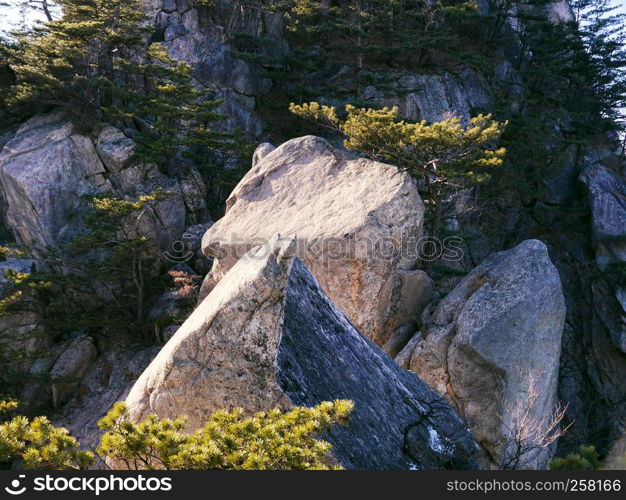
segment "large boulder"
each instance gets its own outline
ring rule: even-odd
[[[84,229],[85,196],[105,193],[124,199],[133,199],[160,189],[171,194],[160,201],[152,204],[139,215],[128,217],[133,226],[125,229],[130,233],[135,232],[150,239],[160,251],[165,250],[183,234],[187,214],[201,209],[187,202],[189,189],[183,189],[184,182],[161,173],[154,165],[132,163],[131,159],[135,148],[132,140],[110,125],[98,126],[95,130],[97,139],[77,132],[72,121],[61,113],[54,112],[36,116],[23,124],[0,152],[0,190],[6,206],[6,225],[12,229],[17,242],[40,251],[52,248],[57,249]]]
[[[59,114],[54,113],[34,117],[19,128],[14,138],[6,144],[0,153],[0,181],[7,208],[6,216],[8,225],[14,232],[19,242],[39,248],[55,247],[63,237],[77,232],[79,222],[75,216],[81,203],[81,197],[111,188],[105,177],[105,169],[88,137],[75,133],[72,123]]]
[[[478,441],[488,453],[492,467],[513,466],[524,468],[545,467],[552,451],[549,447],[537,447],[530,437],[521,445],[534,448],[512,463],[515,453],[516,436],[523,426],[540,431],[548,423],[557,407],[557,385],[562,335],[566,310],[559,275],[549,258],[546,246],[538,240],[527,240],[511,250],[494,254],[471,272],[436,306],[425,312],[424,328],[399,355],[398,361],[420,376],[442,395],[447,397],[471,425]]]
[[[417,246],[422,234],[424,207],[412,177],[393,166],[351,156],[331,146],[326,140],[311,135],[291,140],[271,151],[264,145],[255,165],[240,182],[228,199],[226,215],[208,230],[203,239],[203,252],[215,259],[213,269],[203,286],[205,295],[243,255],[252,248],[267,241],[275,234],[297,234],[298,253],[332,301],[346,314],[359,330],[380,345],[384,344],[392,332],[404,324],[414,322],[430,297],[430,281],[422,271],[414,269],[418,263]]]
[[[358,469],[474,467],[473,456],[478,448],[463,423],[446,402],[415,375],[401,368],[359,332],[325,294],[303,263],[293,256],[296,250],[296,239],[276,237],[263,246],[252,250],[231,269],[161,351],[132,389],[126,401],[132,418],[138,421],[153,413],[169,418],[185,413],[192,429],[202,426],[210,414],[220,408],[241,407],[251,412],[277,407],[310,406],[326,400],[341,398],[354,400],[355,408],[348,426],[335,428],[325,436],[333,445],[333,456],[345,467]]]

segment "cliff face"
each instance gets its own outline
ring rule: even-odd
[[[147,210],[137,231],[158,243],[149,251],[169,268],[192,275],[207,275],[210,262],[201,257],[200,248],[213,260],[198,310],[187,320],[189,306],[178,306],[180,292],[172,289],[150,305],[158,341],[166,340],[183,325],[135,385],[129,400],[137,418],[151,409],[171,418],[173,412],[187,412],[200,421],[205,413],[223,405],[258,410],[273,404],[314,404],[321,398],[355,398],[358,412],[354,429],[331,436],[340,460],[355,468],[475,466],[500,467],[507,464],[521,408],[530,407],[534,424],[546,426],[560,405],[567,408],[564,424],[573,424],[557,444],[563,452],[575,451],[580,444],[593,444],[605,453],[622,434],[626,420],[626,283],[609,270],[626,263],[623,160],[606,145],[577,152],[546,182],[546,194],[526,204],[503,196],[486,202],[476,191],[461,191],[450,201],[455,210],[449,222],[463,238],[460,261],[446,263],[469,274],[464,278],[436,279],[439,296],[417,257],[404,247],[421,238],[424,210],[417,183],[392,167],[352,156],[311,135],[279,145],[261,144],[249,172],[227,200],[225,216],[211,228],[203,179],[193,167],[176,165],[167,169],[127,163],[134,145],[129,134],[102,123],[91,132],[77,131],[62,115],[37,116],[0,140],[0,186],[3,197],[3,223],[17,242],[41,249],[55,247],[82,230],[81,201],[83,195],[106,192],[130,199],[161,186],[174,194]],[[294,85],[269,76],[285,68],[274,62],[292,54],[280,15],[261,10],[251,2],[215,1],[213,8],[195,8],[189,0],[145,0],[156,27],[155,41],[163,42],[172,57],[191,63],[197,83],[213,90],[227,119],[223,128],[244,130],[251,142],[291,140],[295,132],[280,123],[287,114],[272,107]],[[456,113],[464,122],[479,111],[495,111],[503,96],[514,107],[524,85],[520,70],[520,28],[512,17],[503,29],[507,35],[487,71],[460,65],[423,72],[398,71],[386,85],[357,83],[343,62],[308,72],[303,83],[320,102],[339,106],[351,100],[372,107],[397,106],[405,119],[434,121]],[[97,340],[77,331],[68,339],[45,339],[48,356],[30,366],[31,373],[71,381],[61,386],[39,384],[26,388],[29,399],[54,402],[59,408],[58,420],[92,443],[97,437],[93,424],[115,399],[122,399],[158,350],[151,348],[120,352],[113,339]],[[292,235],[306,251],[298,258],[276,263],[280,249],[274,248],[248,273],[239,258],[277,235]],[[1,317],[0,339],[23,343],[40,319],[31,311],[26,326]],[[264,42],[262,57],[253,62],[239,56],[232,38],[241,34]],[[538,447],[513,466],[544,467],[557,446]],[[542,13],[556,23],[573,18],[567,1],[561,0],[547,6]],[[376,401],[390,395],[404,403],[384,409],[393,429],[375,423]],[[380,437],[380,460],[366,456],[365,430],[373,426]],[[42,265],[42,261],[7,260],[2,271]],[[331,241],[353,251],[336,256],[334,246],[315,253],[315,243]],[[458,420],[460,415],[485,453],[474,456],[474,442]],[[379,246],[374,253],[358,253],[359,239]],[[88,346],[67,362],[69,345]],[[417,425],[410,427],[410,412],[418,412]],[[194,376],[206,377],[206,384],[198,388]],[[128,360],[129,370],[119,369],[119,359]],[[392,242],[391,257],[383,242]],[[433,409],[421,407],[427,398]]]
[[[624,390],[617,381],[623,379],[626,362],[623,349],[622,289],[600,272],[594,260],[602,261],[609,247],[614,264],[623,262],[619,248],[619,238],[623,236],[618,197],[611,198],[613,190],[603,189],[603,183],[623,184],[619,169],[602,167],[617,161],[609,149],[602,148],[584,151],[563,167],[548,184],[547,196],[530,207],[522,207],[499,200],[486,206],[477,206],[479,200],[469,195],[457,203],[460,211],[458,220],[465,233],[471,235],[464,248],[466,269],[476,266],[493,252],[510,248],[530,237],[544,241],[561,278],[567,306],[559,382],[559,398],[568,407],[567,420],[574,423],[573,431],[561,439],[561,448],[571,450],[586,442],[591,442],[604,449],[618,436],[624,424]],[[341,63],[321,72],[307,75],[306,84],[314,91],[329,86],[344,87],[359,101],[371,106],[399,106],[402,115],[410,119],[436,120],[454,112],[465,119],[477,110],[493,110],[496,98],[504,91],[513,103],[523,84],[519,72],[521,27],[512,15],[505,30],[509,31],[500,50],[500,56],[489,71],[480,73],[465,67],[437,74],[404,73],[383,90],[371,85],[351,87],[344,77],[348,70]],[[230,96],[246,97],[245,113],[236,112],[234,116],[245,116],[245,123],[258,122],[258,127],[245,127],[250,133],[275,135],[275,131],[264,127],[255,110],[271,90],[271,80],[257,77],[260,68],[254,64],[238,62],[237,81],[233,81],[233,72],[205,71],[203,58],[190,41],[208,37],[221,48],[215,54],[227,53],[228,34],[241,31],[255,37],[276,39],[275,50],[288,50],[279,18],[249,6],[222,1],[210,14],[185,12],[187,2],[178,2],[177,7],[153,5],[159,25],[164,33],[186,33],[170,43],[170,52],[195,64],[202,83],[214,85]],[[547,5],[541,13],[556,23],[572,21],[573,14],[566,0],[561,0]],[[329,95],[318,100],[340,106],[345,98]],[[619,230],[611,238],[602,236],[608,223]],[[584,171],[582,179],[589,188],[585,188],[577,178]],[[481,8],[486,12],[487,2],[480,2]],[[273,83],[274,91],[281,83]]]

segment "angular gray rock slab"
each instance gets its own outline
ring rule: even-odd
[[[186,413],[191,428],[201,427],[209,414],[220,408],[241,407],[251,412],[277,407],[288,408],[297,405],[312,406],[322,401],[340,398],[354,400],[355,407],[348,426],[334,428],[323,437],[333,444],[333,455],[344,467],[361,469],[472,468],[477,447],[463,423],[446,402],[415,375],[401,368],[360,333],[329,299],[303,263],[294,256],[296,240],[275,238],[264,246],[251,251],[232,268],[162,350],[133,387],[127,399],[132,418],[138,421],[154,412],[164,418]]]

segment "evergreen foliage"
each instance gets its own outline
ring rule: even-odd
[[[600,468],[600,461],[595,446],[581,446],[578,454],[572,453],[563,458],[555,458],[550,462],[549,467],[550,470],[595,470]]]
[[[39,307],[49,333],[57,336],[84,329],[93,334],[126,333],[130,338],[144,342],[151,340],[152,327],[145,320],[146,306],[166,285],[159,277],[160,264],[151,247],[155,242],[139,233],[142,220],[153,205],[172,194],[159,189],[134,201],[101,195],[86,199],[89,211],[85,218],[85,231],[45,257],[51,271],[41,271],[30,274],[9,272],[6,276],[14,291],[0,302],[0,315],[4,310],[8,314],[31,307]]]
[[[140,0],[57,0],[63,14],[60,19],[40,24],[26,31],[14,33],[14,38],[0,45],[2,56],[15,76],[15,83],[5,91],[2,99],[9,110],[18,114],[25,114],[42,106],[50,106],[68,111],[78,124],[84,125],[99,120],[109,121],[124,129],[134,129],[133,138],[138,144],[136,161],[162,163],[182,151],[194,160],[200,169],[214,170],[207,153],[219,147],[226,149],[233,147],[233,135],[213,130],[210,125],[224,118],[215,109],[221,102],[213,99],[208,91],[194,84],[188,63],[172,61],[161,44],[150,42],[154,29]]]
[[[191,434],[184,434],[185,418],[170,420],[151,415],[138,425],[128,420],[127,409],[123,403],[118,403],[99,423],[100,428],[105,431],[99,450],[101,454],[132,469],[182,469],[287,470],[334,469],[339,468],[330,463],[328,456],[331,445],[314,437],[336,424],[345,422],[354,406],[350,401],[338,400],[334,402],[324,402],[313,408],[298,407],[286,412],[276,409],[246,417],[244,410],[240,409],[218,411],[209,417],[205,426]]]
[[[99,421],[99,426],[104,432],[98,450],[100,458],[107,459],[116,466],[132,469],[166,469],[297,470],[341,469],[329,457],[331,445],[317,437],[335,424],[345,424],[353,408],[352,401],[338,400],[333,402],[324,402],[312,408],[296,407],[286,412],[276,409],[247,416],[243,409],[220,410],[209,416],[204,427],[190,434],[185,434],[185,418],[161,419],[153,414],[137,425],[129,419],[125,403],[116,403],[106,416]],[[0,466],[35,469],[85,469],[94,463],[94,453],[81,450],[77,441],[63,428],[54,427],[46,417],[37,417],[31,420],[22,416],[0,423]],[[14,411],[16,405],[8,400],[0,403],[0,411]]]
[[[525,203],[542,196],[546,188],[545,182],[569,164],[574,165],[581,161],[587,147],[608,143],[615,148],[616,133],[624,128],[622,113],[626,100],[626,61],[624,16],[615,13],[608,0],[574,0],[570,2],[577,18],[570,22],[554,23],[535,9],[546,4],[545,0],[527,0],[525,9],[519,9],[515,15],[520,26],[521,57],[516,105],[512,108],[510,96],[503,96],[498,115],[508,117],[510,124],[502,139],[509,152],[498,186],[517,191]]]
[[[91,452],[80,450],[78,442],[69,433],[66,429],[53,426],[51,422],[45,417],[37,417],[31,420],[23,416],[17,416],[9,420],[0,423],[0,469],[17,467],[29,469],[43,469],[70,470],[85,469],[93,464],[94,456]],[[4,400],[0,402],[0,414],[14,411],[17,407],[17,402]]]
[[[382,64],[392,67],[409,69],[422,68],[451,61],[468,60],[467,55],[454,28],[454,21],[478,10],[475,2],[463,0],[448,0],[433,2],[402,0],[300,1],[287,0],[280,2],[271,2],[274,10],[284,13],[288,31],[296,43],[303,45],[316,43],[335,61],[345,61],[352,64],[357,70]]]
[[[292,104],[289,109],[294,114],[315,121],[340,132],[345,136],[344,144],[347,149],[365,154],[375,159],[388,162],[408,171],[424,184],[427,192],[427,201],[432,208],[431,237],[438,237],[442,219],[445,196],[453,189],[458,189],[464,186],[482,183],[489,179],[491,170],[501,164],[507,150],[495,146],[507,124],[494,121],[491,115],[479,115],[471,119],[467,125],[463,125],[459,118],[455,117],[430,124],[426,122],[412,123],[399,119],[398,108],[377,110],[346,106],[347,118],[340,119],[334,107],[322,106],[315,102],[301,105]]]

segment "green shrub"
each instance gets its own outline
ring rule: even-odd
[[[220,410],[209,416],[204,427],[190,434],[185,433],[186,417],[179,417],[174,420],[162,419],[153,414],[140,423],[134,423],[129,419],[128,410],[124,403],[118,403],[97,423],[104,432],[98,451],[100,458],[105,459],[115,468],[142,469],[178,469],[285,470],[340,469],[329,457],[331,445],[317,437],[335,424],[345,423],[353,408],[352,401],[338,400],[333,402],[324,402],[312,408],[297,407],[285,412],[275,409],[246,416],[243,409]],[[37,417],[31,420],[23,416],[17,416],[0,424],[0,468],[16,468],[70,470],[85,469],[94,463],[95,454],[81,450],[78,442],[66,429],[56,427],[45,417]],[[18,405],[13,400],[0,401],[0,414],[14,412]]]
[[[63,428],[54,427],[46,417],[40,416],[31,420],[23,416],[18,416],[0,424],[0,468],[13,468],[71,470],[88,468],[94,461],[94,456],[91,452],[80,450],[78,442]],[[0,406],[0,412],[14,411],[18,405],[12,401],[1,401]]]
[[[550,470],[594,470],[600,468],[600,461],[595,446],[581,446],[578,454],[572,453],[563,458],[556,458],[551,461],[549,465]]]
[[[100,420],[99,427],[106,432],[102,438],[99,453],[113,462],[131,469],[177,469],[288,470],[337,469],[341,467],[332,464],[328,456],[332,445],[315,437],[337,423],[345,422],[353,407],[352,401],[338,400],[334,402],[324,402],[312,408],[297,407],[286,412],[275,409],[246,417],[243,409],[220,410],[210,416],[205,426],[191,434],[184,434],[185,418],[181,417],[174,420],[161,419],[155,415],[148,416],[143,422],[136,424],[129,420],[128,411],[124,403],[117,403],[107,416]]]

